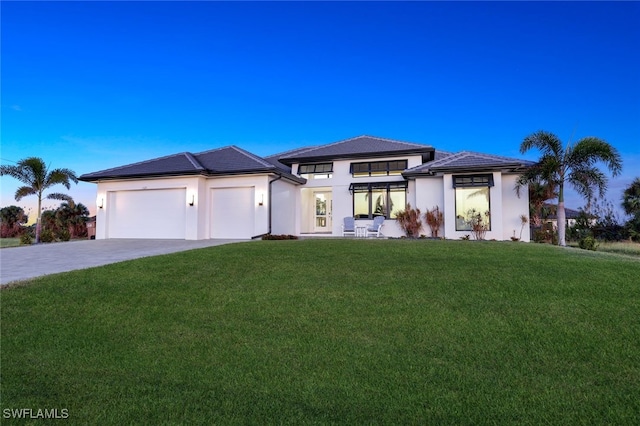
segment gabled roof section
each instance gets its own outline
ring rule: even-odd
[[[216,175],[228,175],[250,173],[267,173],[272,172],[283,175],[296,182],[303,183],[307,181],[293,175],[262,158],[235,146],[229,146],[195,154],[186,152],[105,170],[82,175],[79,179],[83,181],[94,182],[100,180],[150,177],[195,175],[199,174],[207,176]]]
[[[284,156],[279,160],[285,164],[290,165],[294,163],[325,161],[349,158],[362,158],[381,157],[399,155],[422,155],[425,161],[432,158],[434,148],[428,145],[405,142],[363,135],[353,138],[325,145],[319,146]]]
[[[500,169],[505,169],[515,171],[524,169],[534,164],[533,162],[488,154],[484,154],[466,151],[453,154],[436,152],[436,159],[408,170],[403,173],[405,176],[426,175],[431,175],[440,172],[451,172],[482,171]]]
[[[275,166],[263,159],[242,149],[235,146],[229,146],[195,154],[194,155],[210,174],[232,174],[242,172],[253,172],[274,170]]]

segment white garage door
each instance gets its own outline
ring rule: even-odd
[[[254,236],[254,188],[249,187],[247,188],[226,188],[212,189],[211,222],[211,238],[244,239],[249,239]]]
[[[107,238],[149,238],[172,239],[184,239],[186,230],[185,214],[186,210],[186,188],[178,189],[140,190],[130,191],[118,191],[109,193],[107,221]]]

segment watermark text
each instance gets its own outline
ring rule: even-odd
[[[2,417],[5,419],[67,419],[69,415],[68,409],[64,408],[60,409],[56,408],[46,409],[36,408],[38,409],[26,408],[5,408],[2,412]]]

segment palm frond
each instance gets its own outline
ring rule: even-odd
[[[37,191],[34,190],[34,188],[27,186],[22,186],[17,189],[15,193],[14,197],[16,201],[20,201],[23,197],[37,194]]]
[[[524,154],[528,151],[534,148],[540,150],[542,154],[561,158],[563,151],[562,145],[560,139],[555,134],[541,130],[526,137],[522,142],[520,148],[520,152]]]
[[[11,177],[25,184],[30,184],[32,179],[30,177],[29,170],[18,166],[10,165],[2,165],[0,168],[0,176],[4,176],[6,175]]]
[[[589,167],[585,165],[585,166],[575,169],[571,172],[567,178],[568,182],[574,187],[579,194],[588,199],[592,199],[596,188],[601,198],[605,195],[607,184],[607,178],[605,174],[595,167]]]
[[[72,170],[68,169],[59,168],[51,171],[47,176],[45,183],[46,187],[52,186],[56,184],[60,184],[64,185],[68,189],[70,189],[70,180],[77,184],[78,180],[75,174]]]
[[[62,200],[68,202],[73,202],[73,200],[71,196],[65,194],[59,193],[52,193],[47,195],[45,198],[47,199],[58,200]]]
[[[594,137],[586,137],[578,141],[566,158],[567,164],[572,168],[578,168],[588,166],[593,166],[599,162],[603,162],[614,177],[622,171],[622,158],[617,150],[604,140]]]

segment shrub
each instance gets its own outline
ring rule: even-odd
[[[58,233],[58,238],[62,241],[69,241],[71,237],[70,231],[68,229],[64,228],[65,229],[61,229]]]
[[[40,241],[44,243],[49,243],[55,241],[55,236],[52,230],[50,229],[43,229],[41,232],[40,237]]]
[[[262,236],[262,240],[297,240],[298,238],[297,236],[293,235],[277,235],[267,234]]]
[[[582,249],[596,251],[597,248],[599,244],[598,244],[596,239],[592,236],[591,235],[587,235],[579,241],[579,247]]]
[[[552,224],[548,223],[549,224],[545,224],[540,228],[534,228],[534,233],[533,238],[535,243],[548,243],[556,245],[558,242],[558,235],[557,231]]]
[[[420,215],[421,213],[419,209],[413,209],[410,204],[407,204],[405,210],[399,211],[396,214],[397,223],[402,229],[405,233],[408,238],[418,238],[420,234],[420,230],[422,227],[422,223],[420,219]]]
[[[472,209],[467,212],[468,220],[466,221],[470,224],[472,233],[476,240],[484,240],[486,234],[489,229],[490,225],[489,220],[490,212],[486,211],[483,215],[487,218],[485,220],[482,214],[475,209]]]
[[[26,231],[20,237],[20,244],[23,245],[31,245],[33,242],[33,238],[30,232]]]
[[[433,208],[425,213],[425,220],[431,231],[431,236],[437,239],[440,228],[444,225],[444,217],[443,212],[440,211],[438,205]]]

